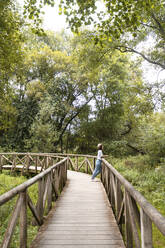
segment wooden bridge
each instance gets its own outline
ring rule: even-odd
[[[0,196],[0,206],[5,204],[14,197],[17,197],[15,208],[10,217],[7,229],[3,237],[1,248],[6,248],[10,246],[18,218],[20,225],[20,242],[18,247],[23,248],[27,247],[27,230],[29,222],[27,220],[27,209],[30,209],[34,217],[35,222],[40,228],[36,237],[30,247],[33,248],[62,248],[60,247],[73,248],[93,247],[100,248],[134,248],[152,248],[152,223],[156,226],[165,237],[165,218],[126,180],[104,159],[102,168],[101,181],[91,182],[88,174],[93,171],[96,157],[87,155],[58,154],[10,153],[0,153],[0,173],[5,169],[11,170],[11,173],[18,170],[23,174],[27,174],[31,173],[36,174],[24,183],[16,187]],[[37,203],[32,202],[28,192],[30,186],[37,183],[38,187]],[[45,214],[48,215],[45,222]],[[54,207],[53,205],[54,200],[56,202]]]

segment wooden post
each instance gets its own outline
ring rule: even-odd
[[[21,193],[20,192],[20,196],[22,199],[22,204],[20,214],[20,248],[26,248],[27,246],[27,198],[26,191],[25,191]]]
[[[38,183],[38,197],[37,208],[38,214],[40,218],[40,219],[42,223],[43,217],[43,201],[44,187],[44,178],[43,178],[39,180]]]
[[[86,172],[88,175],[88,162],[86,157]]]
[[[0,156],[0,173],[2,173],[3,160],[3,158],[1,154]]]
[[[105,189],[107,193],[108,197],[109,196],[108,191],[109,193],[109,177],[108,176],[109,172],[107,168],[105,167],[104,175],[103,179],[104,177],[104,183]]]
[[[121,185],[118,179],[116,177],[116,191],[117,195],[116,200],[116,214],[118,218],[120,211],[122,203],[123,196],[122,198],[122,196]]]
[[[30,162],[30,158],[28,154],[26,156],[26,163],[25,161],[26,167],[26,173],[30,172],[29,171]]]
[[[112,172],[110,174],[110,190],[111,188],[110,195],[110,199],[111,205],[114,213],[115,215],[115,196],[114,181],[114,176]]]
[[[51,172],[50,172],[47,179],[48,187],[48,191],[47,206],[47,214],[49,212],[52,207],[52,187],[51,176]]]
[[[135,245],[136,248],[139,248],[140,246],[140,241],[137,227],[135,214],[134,209],[132,203],[132,198],[128,193],[127,196],[127,201],[129,210],[130,222],[132,229],[133,236]]]
[[[78,171],[78,156],[76,156],[76,171]]]
[[[69,170],[69,156],[67,156],[67,170]]]
[[[135,218],[139,228],[141,228],[140,225],[140,213],[137,205],[135,200],[133,199],[135,198],[130,199],[132,200],[132,205],[134,210]]]
[[[12,165],[11,170],[11,175],[14,170],[15,170],[16,164],[16,155],[11,156],[13,157]]]
[[[152,223],[148,216],[146,214],[141,207],[140,212],[141,228],[141,247],[144,248],[150,248],[154,247],[152,245]]]
[[[67,180],[67,161],[65,161],[65,184]]]
[[[58,172],[58,168],[56,168],[54,174],[54,184],[55,188],[56,198],[58,198],[59,192],[59,183]],[[68,160],[67,158],[67,162],[68,164]],[[68,168],[68,165],[67,166]]]
[[[49,166],[49,158],[50,157],[46,156],[46,161],[45,168],[46,170]]]
[[[19,218],[20,211],[22,204],[22,202],[23,198],[20,198],[20,195],[17,200],[15,208],[11,217],[10,221],[8,225],[8,227],[5,234],[3,242],[1,246],[1,248],[8,248],[10,244],[12,236],[14,232],[14,228],[15,228],[17,221],[18,216]]]
[[[93,168],[95,169],[96,158],[94,158],[93,161]]]
[[[124,204],[125,208],[125,227],[126,243],[126,247],[128,248],[132,248],[133,246],[133,240],[131,226],[129,212],[127,197],[127,193],[125,189],[125,206]]]
[[[37,174],[38,161],[38,156],[36,156],[35,165],[35,173]]]

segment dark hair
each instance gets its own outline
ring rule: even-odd
[[[97,145],[98,150],[102,150],[102,144],[101,143]]]

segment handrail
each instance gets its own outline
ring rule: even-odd
[[[153,248],[152,241],[152,223],[156,224],[155,225],[162,234],[165,235],[165,217],[161,215],[159,211],[150,204],[141,193],[136,190],[113,166],[104,159],[103,160],[103,164],[101,178],[103,184],[106,192],[114,213],[121,232],[123,234],[126,245],[127,248],[134,248],[132,247],[141,248],[139,247],[146,248]],[[141,237],[138,236],[140,232]]]
[[[67,158],[64,158],[63,160],[57,163],[51,167],[42,172],[38,175],[37,175],[34,177],[21,184],[7,192],[0,196],[0,206],[4,204],[6,202],[11,199],[16,195],[26,190],[27,188],[35,183],[48,174],[54,169],[62,164],[66,161],[67,161]]]
[[[2,248],[6,248],[10,247],[11,240],[17,223],[17,219],[19,218],[20,226],[20,241],[19,248],[27,248],[27,227],[28,223],[27,218],[27,206],[31,210],[35,223],[39,226],[43,224],[45,214],[48,214],[52,206],[52,202],[58,198],[59,192],[61,192],[66,182],[67,178],[67,174],[68,158],[62,157],[62,160],[53,164],[56,158],[59,159],[59,156],[48,155],[44,156],[44,154],[36,154],[28,153],[24,154],[16,153],[0,153],[0,166],[1,170],[10,168],[12,173],[12,170],[21,170],[21,174],[23,172],[22,169],[26,171],[32,172],[31,167],[35,167],[35,173],[41,172],[37,175],[0,196],[0,206],[4,205],[14,197],[18,195],[17,199],[16,204],[9,220],[7,229],[4,235],[2,244],[0,246]],[[37,205],[35,206],[30,197],[28,192],[28,188],[38,182],[38,192]],[[9,167],[3,164],[9,163]],[[23,164],[23,166],[17,165],[21,163]],[[41,156],[43,159],[39,160]],[[39,171],[37,167],[37,166],[39,166]],[[11,154],[13,156],[10,158]],[[21,157],[23,154],[23,158]]]
[[[137,191],[125,178],[121,175],[120,174],[115,168],[104,159],[103,158],[103,162],[113,173],[125,187],[126,189],[130,194],[137,202],[140,206],[150,218],[161,232],[162,232],[163,235],[165,235],[165,219],[156,208],[151,205],[140,192]]]

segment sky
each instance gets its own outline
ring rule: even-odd
[[[43,10],[46,13],[43,16],[43,25],[45,29],[51,30],[57,32],[61,31],[63,29],[67,29],[67,25],[65,16],[63,15],[59,15],[58,12],[58,8],[56,5],[55,7],[45,6]]]

